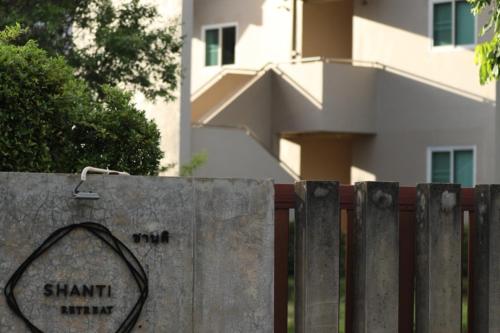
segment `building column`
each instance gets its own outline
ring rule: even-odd
[[[180,75],[177,91],[174,92],[175,100],[167,102],[163,98],[158,98],[154,101],[147,100],[142,93],[135,93],[135,101],[139,108],[145,111],[148,118],[154,120],[161,134],[160,148],[165,154],[160,163],[160,167],[168,167],[167,171],[161,173],[161,175],[168,176],[178,176],[181,166],[189,161],[191,157],[191,105],[190,101],[191,79],[190,67],[191,59],[191,44],[193,24],[193,0],[149,0],[149,3],[156,6],[160,14],[164,20],[161,24],[168,22],[171,24],[178,24],[178,35],[184,37],[184,43],[180,55],[181,77]]]
[[[181,59],[182,68],[181,89],[180,127],[179,134],[180,138],[179,147],[179,166],[189,162],[191,158],[191,75],[192,42],[194,18],[194,7],[193,0],[183,0],[182,15],[182,36],[184,36],[185,40],[182,50]]]
[[[495,119],[495,131],[494,154],[495,162],[494,175],[494,183],[500,184],[500,105],[498,102],[500,95],[500,84],[497,80],[496,85],[496,96]]]

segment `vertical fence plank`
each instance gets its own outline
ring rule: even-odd
[[[275,333],[287,333],[287,312],[288,290],[288,250],[289,228],[289,209],[276,209],[275,212],[275,300],[274,319]]]
[[[339,257],[340,249],[339,196],[339,186],[338,182],[305,181],[296,183],[297,203],[296,208],[296,248],[295,257],[296,263],[295,268],[296,280],[296,333],[338,333],[339,297]]]
[[[416,287],[416,333],[461,333],[461,233],[460,186],[451,184],[418,184],[417,189],[417,227],[416,244],[417,264]]]
[[[473,313],[471,314],[474,319],[472,331],[490,333],[500,331],[500,217],[500,185],[482,185],[475,188],[475,213],[476,211],[473,257],[474,262],[473,269],[473,280],[472,285],[473,295]]]
[[[355,190],[356,210],[356,218],[354,238],[354,259],[353,314],[352,327],[354,333],[398,333],[399,293],[399,190],[398,183],[365,182],[356,184]]]

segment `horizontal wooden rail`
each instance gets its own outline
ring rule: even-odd
[[[294,185],[290,184],[275,184],[275,209],[295,209],[295,198]],[[414,212],[415,210],[416,196],[416,187],[400,187],[399,200],[400,211],[405,211]],[[349,210],[354,208],[354,186],[348,185],[341,185],[340,190],[340,208]],[[461,204],[462,210],[474,212],[474,188],[463,188],[461,191]]]

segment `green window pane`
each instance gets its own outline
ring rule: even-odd
[[[434,46],[448,45],[452,44],[452,6],[451,2],[447,3],[440,3],[434,4],[433,27]]]
[[[226,27],[228,28],[223,28],[222,33],[222,38],[223,42],[222,43],[223,47],[222,54],[222,65],[233,64],[235,63],[235,55],[236,33],[236,27]]]
[[[454,152],[454,183],[458,183],[462,185],[462,187],[473,187],[473,150],[462,150]]]
[[[456,3],[455,13],[456,17],[455,22],[456,45],[467,45],[474,44],[474,32],[475,20],[473,15],[471,12],[471,5],[465,1],[457,1]]]
[[[449,183],[451,180],[450,168],[451,164],[450,153],[448,152],[432,152],[432,169],[431,182],[436,183]]]
[[[213,66],[218,65],[219,41],[219,29],[212,29],[210,30],[206,30],[205,35],[206,50],[205,51],[205,66]]]

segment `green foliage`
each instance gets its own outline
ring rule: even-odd
[[[489,31],[492,35],[491,40],[482,43],[476,46],[475,53],[475,61],[479,66],[480,83],[483,84],[493,80],[498,80],[500,75],[500,2],[489,0],[467,0],[472,6],[472,13],[477,16],[487,8],[489,11],[489,18],[487,23],[482,28],[480,32],[480,36],[485,35]]]
[[[76,74],[87,81],[90,87],[102,97],[105,92],[101,89],[105,85],[115,86],[124,83],[129,89],[141,91],[149,98],[162,97],[168,100],[174,99],[172,92],[176,90],[179,73],[178,55],[180,51],[181,41],[175,25],[162,24],[155,6],[141,4],[139,0],[129,0],[118,5],[113,0],[48,0],[44,1],[18,0],[2,0],[0,4],[0,29],[18,22],[28,28],[26,36],[18,42],[22,46],[28,39],[33,39],[51,55],[64,55],[71,66],[77,69]],[[77,44],[74,40],[81,40]]]
[[[102,89],[102,100],[98,102],[92,92],[84,81],[75,77],[72,69],[61,56],[51,57],[32,40],[21,46],[13,45],[8,42],[20,38],[21,29],[17,26],[0,32],[0,171],[62,172],[77,172],[90,164],[99,167],[129,171],[134,174],[153,174],[157,172],[162,154],[159,148],[160,134],[155,124],[145,118],[144,113],[137,111],[130,101],[130,95],[122,92],[115,88],[106,87]]]
[[[4,29],[4,30],[0,31],[0,43],[10,43],[14,42],[24,34],[27,32],[27,29],[22,29],[19,23],[17,23],[13,26],[9,26]]]
[[[190,162],[186,164],[181,166],[180,175],[181,176],[186,177],[193,176],[194,172],[200,167],[204,164],[205,164],[208,158],[207,153],[205,152],[200,152],[193,155],[191,160]]]
[[[159,167],[159,161],[164,156],[159,147],[160,143],[160,133],[155,123],[147,119],[143,111],[138,111],[131,102],[131,95],[116,88],[104,86],[103,91],[102,103],[96,104],[90,112],[76,122],[73,128],[73,140],[75,144],[77,160],[75,164],[76,170],[80,170],[89,165],[103,166],[116,170],[123,170],[132,174],[151,175],[157,175]]]

